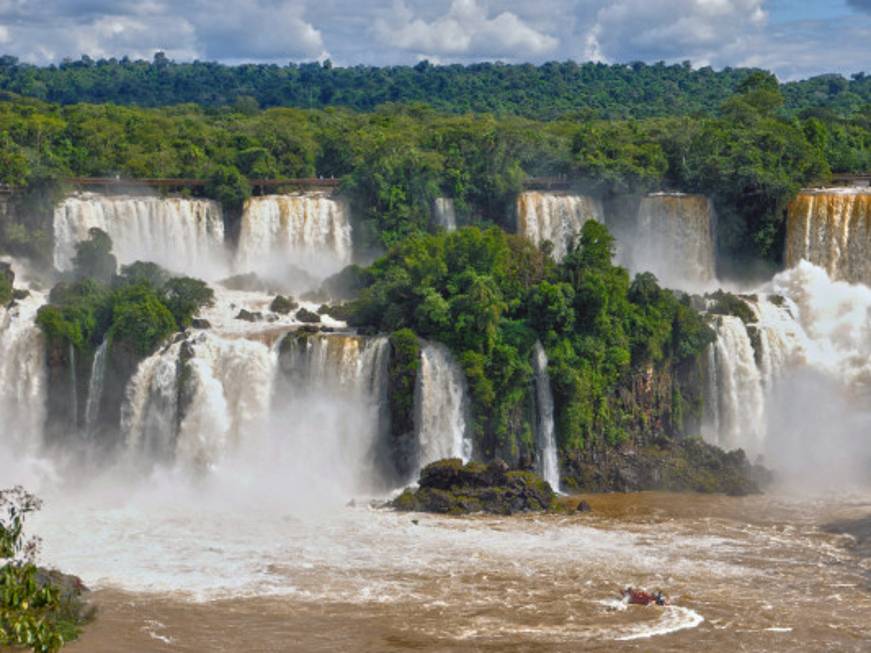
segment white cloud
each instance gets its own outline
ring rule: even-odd
[[[439,16],[428,22],[419,16],[402,0],[396,0],[390,12],[384,12],[375,20],[373,32],[380,44],[423,55],[446,56],[450,55],[519,58],[541,55],[555,50],[559,44],[559,39],[530,27],[514,13],[505,10],[491,17],[486,6],[475,0],[453,0],[446,14]]]
[[[830,71],[854,72],[867,64],[871,29],[870,0],[848,0],[854,14],[844,16],[844,4],[828,18],[816,11],[813,21],[791,18],[786,5],[769,0],[535,0],[319,0],[0,0],[0,51],[40,64],[85,54],[95,57],[128,56],[150,59],[157,49],[176,59],[213,59],[227,62],[312,60],[330,56],[338,65],[414,63],[422,57],[441,62],[493,60],[540,63],[547,60],[646,61],[691,61],[696,65],[760,65],[788,78]]]

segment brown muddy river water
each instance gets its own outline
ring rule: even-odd
[[[245,518],[231,517],[224,508],[190,510],[163,508],[158,519],[146,508],[103,508],[67,519],[62,529],[46,531],[46,554],[54,562],[83,576],[93,587],[99,616],[69,652],[321,651],[871,651],[871,563],[867,556],[871,532],[871,494],[830,500],[771,496],[740,498],[646,493],[587,497],[594,512],[567,516],[476,517],[458,518],[404,514],[360,507],[302,516],[248,513]],[[620,588],[630,585],[663,590],[673,601],[667,608],[627,606],[618,600]],[[79,533],[89,523],[90,537]]]

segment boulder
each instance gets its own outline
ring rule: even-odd
[[[275,313],[286,315],[297,308],[298,308],[298,304],[292,298],[281,295],[277,295],[270,304],[270,310]]]
[[[212,325],[208,320],[201,318],[194,318],[191,322],[191,327],[197,329],[210,329]]]
[[[418,490],[408,489],[391,503],[396,510],[431,512],[447,514],[468,514],[478,512],[506,515],[522,512],[545,511],[553,508],[555,495],[549,484],[531,471],[511,470],[504,461],[497,460],[487,464],[472,462],[464,465],[460,459],[446,459],[429,464],[422,470]]]
[[[299,321],[305,323],[318,323],[322,320],[319,315],[315,313],[310,311],[303,307],[296,312],[295,317]]]
[[[243,308],[239,312],[236,317],[236,319],[252,322],[262,321],[263,317],[260,312],[251,312]]]

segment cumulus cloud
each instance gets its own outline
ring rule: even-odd
[[[758,32],[765,26],[767,16],[762,0],[617,0],[605,4],[596,14],[588,33],[605,57],[615,61],[633,59],[649,61],[658,59],[665,60],[689,59],[699,64],[716,63],[720,54]]]
[[[6,30],[15,47],[13,53],[24,59],[42,63],[85,54],[94,57],[127,56],[149,58],[159,49],[176,59],[208,58],[226,60],[282,60],[322,57],[326,55],[321,32],[305,20],[305,3],[301,0],[287,2],[282,0],[242,0],[232,3],[215,0],[189,0],[182,2],[167,0],[0,0],[0,30]]]
[[[0,51],[40,64],[85,54],[95,57],[128,56],[150,59],[157,49],[178,60],[211,59],[228,62],[259,61],[280,62],[332,58],[337,65],[414,63],[422,57],[441,62],[496,60],[538,63],[549,60],[671,62],[689,60],[698,66],[759,65],[788,78],[828,72],[854,72],[867,62],[871,37],[871,0],[846,0],[854,13],[845,15],[845,3],[831,9],[821,6],[797,15],[784,0],[535,0],[300,0],[97,0],[0,0]]]
[[[447,12],[430,21],[417,17],[414,11],[402,0],[396,0],[390,12],[383,12],[376,18],[373,31],[376,38],[381,44],[420,54],[437,56],[465,55],[519,58],[539,55],[555,50],[559,44],[559,39],[530,27],[513,12],[503,11],[491,17],[486,6],[475,0],[453,0]]]

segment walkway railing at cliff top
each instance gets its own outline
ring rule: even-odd
[[[109,177],[105,178],[87,177],[71,177],[64,180],[71,185],[86,187],[170,187],[174,188],[189,187],[205,187],[209,181],[202,179],[174,178],[123,178]],[[333,178],[289,178],[285,179],[249,179],[251,187],[260,188],[290,187],[303,188],[337,188],[340,184],[340,180]]]

